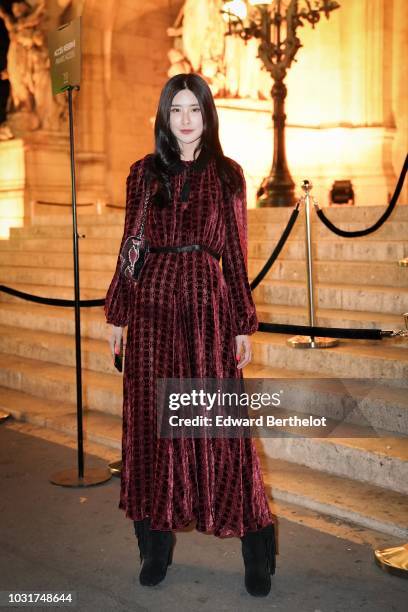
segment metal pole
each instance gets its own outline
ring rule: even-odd
[[[307,299],[309,326],[315,326],[314,284],[313,279],[313,266],[312,243],[311,211],[310,200],[310,192],[312,188],[312,183],[305,179],[302,184],[302,189],[305,193],[304,199],[305,205],[305,242],[306,260],[307,282]],[[287,341],[288,345],[294,348],[328,348],[338,345],[338,339],[310,336],[295,336]]]
[[[69,113],[70,145],[71,175],[72,218],[73,222],[73,252],[74,274],[75,323],[76,366],[77,406],[77,432],[78,454],[78,478],[82,479],[84,474],[83,432],[83,410],[82,401],[81,348],[80,313],[80,297],[79,274],[78,247],[77,215],[76,200],[76,182],[75,169],[74,146],[73,112],[72,103],[72,87],[68,91]]]
[[[71,487],[84,487],[99,484],[108,480],[113,476],[108,468],[94,468],[84,471],[83,428],[82,382],[81,345],[80,314],[80,295],[79,272],[78,241],[76,195],[75,159],[74,154],[74,130],[72,96],[72,89],[79,90],[79,85],[67,87],[68,95],[69,117],[70,151],[71,177],[72,214],[73,224],[73,251],[74,273],[75,319],[76,377],[77,405],[77,448],[78,470],[68,469],[53,475],[49,480],[54,484]]]
[[[314,312],[315,308],[314,303],[313,271],[312,268],[312,246],[311,229],[310,206],[310,197],[309,193],[310,189],[310,184],[305,181],[304,182],[305,199],[305,221],[306,243],[306,256],[307,278],[308,311],[309,319],[309,326],[315,326],[315,316]],[[315,336],[311,336],[312,342]]]

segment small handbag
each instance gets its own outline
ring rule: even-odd
[[[150,192],[147,186],[141,224],[139,231],[136,235],[129,236],[124,243],[120,253],[120,274],[125,278],[129,280],[137,281],[142,268],[149,250],[149,245],[144,236],[144,227]]]

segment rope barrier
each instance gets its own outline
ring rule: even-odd
[[[279,255],[288,238],[295,223],[299,215],[299,211],[300,199],[296,205],[295,209],[293,210],[286,227],[283,233],[274,250],[269,258],[261,270],[257,275],[252,281],[250,285],[252,292],[264,278]]]
[[[49,305],[64,307],[71,307],[75,305],[75,300],[55,298],[48,298],[24,292],[2,285],[0,285],[0,291],[28,301]],[[103,306],[105,302],[105,299],[95,299],[91,300],[80,300],[79,303],[81,307],[88,307]]]
[[[300,200],[293,211],[286,227],[272,254],[255,279],[251,282],[251,289],[255,288],[267,273],[278,256],[287,240],[297,218],[299,213]],[[0,290],[6,293],[32,302],[63,307],[70,307],[75,305],[75,300],[56,298],[48,298],[20,291],[4,285],[0,285]],[[92,300],[80,300],[80,307],[89,307],[104,306],[105,299],[94,299]],[[116,207],[115,205],[107,205],[109,206]]]
[[[384,337],[398,335],[399,331],[394,331],[374,329],[332,328],[259,322],[258,331],[263,331],[271,333],[281,333],[294,335],[319,336],[350,339],[380,340]],[[346,237],[354,237],[364,235],[373,231],[382,225],[392,212],[401,192],[408,166],[408,156],[407,156],[393,196],[387,209],[380,219],[370,228],[355,232],[347,232],[336,227],[327,219],[322,211],[316,206],[318,216],[327,227],[339,235]],[[261,270],[250,284],[252,292],[264,278],[279,255],[289,236],[299,215],[299,206],[302,200],[299,200],[296,205],[280,238],[274,250]],[[0,291],[19,298],[36,303],[61,307],[71,307],[75,305],[74,299],[49,298],[17,290],[0,284]],[[80,307],[103,307],[106,299],[79,300]],[[107,205],[114,207],[116,205]]]
[[[62,202],[56,202],[41,200],[35,200],[34,203],[36,204],[54,206],[72,207],[72,202],[68,203]],[[76,206],[79,207],[92,206],[95,204],[92,202],[88,203],[77,203]]]
[[[317,327],[259,322],[258,331],[263,331],[271,333],[282,333],[294,335],[300,334],[301,335],[320,336],[350,339],[360,339],[379,340],[387,336],[398,335],[398,332],[375,329],[353,329]],[[49,298],[27,293],[0,284],[0,291],[20,298],[32,302],[62,307],[71,307],[75,305],[75,300],[53,298]],[[93,307],[104,306],[105,299],[94,299],[92,300],[79,300],[80,307]]]
[[[318,217],[329,230],[338,235],[347,238],[364,236],[374,232],[381,227],[391,214],[397,202],[401,192],[408,168],[408,155],[407,155],[400,175],[393,195],[386,210],[380,218],[370,227],[364,230],[350,231],[343,230],[337,227],[327,218],[322,209],[321,210],[315,201],[316,213]]]
[[[108,203],[104,206],[107,208],[113,208],[118,209],[124,212],[125,212],[125,207],[121,205],[117,205]]]
[[[272,333],[280,333],[294,335],[299,335],[319,337],[326,337],[361,340],[380,340],[384,337],[394,335],[394,331],[384,331],[379,329],[331,328],[316,326],[308,326],[259,322],[258,331],[262,331]]]

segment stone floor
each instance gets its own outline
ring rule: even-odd
[[[251,598],[245,591],[239,539],[221,539],[198,533],[193,528],[178,533],[174,557],[165,582],[154,588],[141,587],[138,582],[139,561],[131,523],[118,508],[119,480],[115,477],[103,485],[85,489],[68,489],[51,485],[47,479],[58,470],[76,466],[75,444],[69,436],[10,419],[0,425],[1,505],[2,528],[0,538],[0,590],[75,591],[77,595],[76,609],[82,612],[95,611],[225,611],[274,610],[281,612],[384,612],[403,612],[408,598],[408,582],[382,572],[374,563],[372,549],[400,543],[395,538],[287,505],[277,507],[279,531],[279,553],[270,595],[264,599]],[[118,451],[86,442],[86,465],[90,467],[118,459]]]

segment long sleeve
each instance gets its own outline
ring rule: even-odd
[[[234,335],[252,335],[258,328],[258,322],[255,305],[252,296],[247,273],[247,216],[246,183],[242,167],[235,162],[241,175],[242,187],[233,197],[225,198],[224,205],[225,217],[225,242],[222,254],[222,269],[230,294],[233,311]]]
[[[138,219],[138,203],[140,200],[140,193],[142,169],[141,159],[130,167],[130,171],[126,181],[126,206],[124,227],[124,231],[119,250],[115,271],[105,298],[104,310],[107,323],[123,327],[127,325],[129,320],[129,301],[131,288],[129,280],[123,278],[120,274],[120,253],[125,240],[136,231]]]

